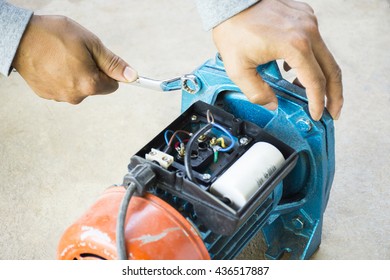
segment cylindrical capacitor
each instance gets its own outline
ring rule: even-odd
[[[247,203],[250,198],[276,170],[280,168],[285,160],[281,152],[274,146],[266,142],[257,142],[247,151],[227,170],[211,185],[210,192],[216,196],[226,198],[231,201],[231,207],[238,210]]]

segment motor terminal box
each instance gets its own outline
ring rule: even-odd
[[[274,190],[294,167],[297,161],[298,155],[292,148],[266,132],[258,126],[250,122],[239,119],[218,107],[199,101],[191,106],[166,128],[131,158],[128,168],[131,170],[140,164],[148,163],[156,174],[155,184],[150,191],[155,193],[161,191],[167,192],[171,195],[186,202],[192,210],[192,219],[196,216],[203,226],[218,234],[230,235],[252,215],[270,196]]]

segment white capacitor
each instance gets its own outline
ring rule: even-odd
[[[246,204],[250,198],[276,170],[280,168],[285,160],[281,152],[274,146],[266,142],[257,142],[247,151],[227,170],[211,185],[210,192],[219,197],[227,198],[232,202],[231,206],[235,209],[239,209]]]

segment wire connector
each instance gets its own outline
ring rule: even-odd
[[[145,154],[145,159],[150,161],[152,162],[156,162],[162,167],[166,169],[174,162],[174,157],[165,152],[152,148],[150,152],[147,154]],[[171,146],[167,146],[168,148]]]
[[[144,195],[144,194],[148,188],[152,185],[156,176],[151,167],[147,164],[139,164],[125,175],[123,182],[123,186],[127,189],[130,185],[133,182],[136,188],[136,194],[140,196]]]

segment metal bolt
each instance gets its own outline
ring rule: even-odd
[[[299,230],[304,228],[304,222],[301,217],[298,216],[298,217],[293,218],[292,221],[293,226],[297,229],[299,229]]]
[[[203,179],[206,180],[210,180],[211,179],[211,175],[207,173],[204,173],[203,175]]]
[[[153,156],[157,154],[155,151],[152,151],[148,154],[152,156]]]
[[[249,141],[250,140],[246,137],[241,137],[239,140],[240,145],[247,145]]]
[[[196,115],[192,115],[191,118],[192,121],[196,121],[197,120],[197,116]]]
[[[217,140],[216,137],[213,137],[210,141],[210,145],[216,145],[217,144]]]
[[[309,132],[312,128],[313,127],[312,122],[308,119],[306,119],[302,118],[298,120],[296,124],[299,130],[303,132]]]
[[[198,141],[200,142],[204,142],[207,138],[208,137],[204,134],[203,133],[200,137],[199,135]]]
[[[192,74],[187,74],[189,75],[184,75],[182,78],[182,86],[183,90],[191,94],[193,94],[197,93],[200,89],[201,87],[196,76]]]

